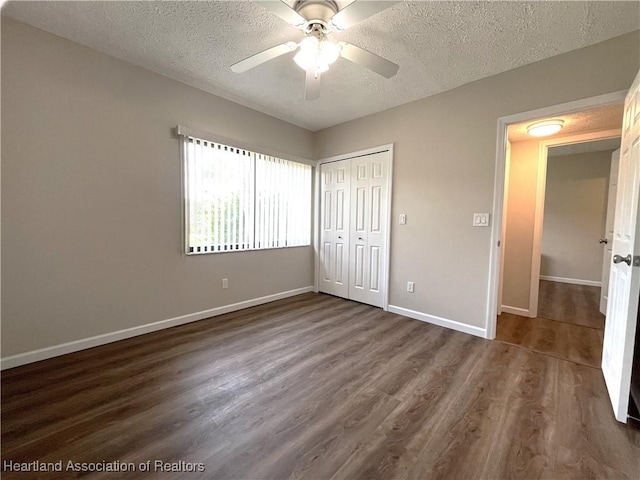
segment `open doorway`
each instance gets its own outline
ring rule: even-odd
[[[501,314],[498,318],[497,339],[543,353],[599,369],[601,358],[605,318],[600,309],[604,261],[607,251],[607,216],[611,178],[617,179],[617,170],[612,171],[612,154],[620,145],[619,137],[588,141],[581,134],[540,141],[527,139],[512,143],[511,151],[505,232],[503,305]],[[532,188],[537,190],[534,211],[529,213],[531,221],[526,223],[526,204]],[[611,136],[617,129],[609,129],[601,133],[589,132],[588,137]],[[536,185],[531,185],[531,173],[537,166]],[[521,308],[509,306],[520,300]],[[525,241],[528,235],[531,240],[529,244]]]
[[[503,234],[503,258],[497,339],[588,366],[600,367],[604,317],[599,311],[606,244],[599,242],[605,238],[609,184],[612,152],[619,147],[619,138],[622,121],[622,104],[613,104],[558,117],[570,128],[550,137],[534,138],[527,135],[527,128],[533,121],[509,125],[509,157],[506,171]]]
[[[638,107],[640,96],[640,73],[638,73],[629,90],[616,92],[498,118],[493,221],[491,233],[491,250],[486,325],[486,338],[496,339],[497,320],[500,309],[499,290],[502,284],[501,265],[503,254],[503,211],[506,170],[506,161],[509,151],[508,126],[518,123],[525,122],[617,104],[624,101],[623,128],[619,130],[621,137],[620,160],[616,201],[613,249],[607,311],[601,367],[616,420],[626,424],[628,418],[634,356],[634,343],[639,307],[640,289],[640,255],[635,255],[640,247],[640,207],[638,201],[640,193],[640,149],[636,148],[640,143],[640,118]],[[541,230],[541,222],[535,221],[534,238]],[[531,272],[540,270],[532,267]],[[530,305],[536,305],[530,298]],[[531,255],[534,262],[537,256]],[[535,284],[531,282],[532,292]]]
[[[620,137],[608,139],[553,147],[548,149],[544,212],[541,252],[540,285],[538,303],[538,316],[603,330],[608,298],[608,286],[612,252],[613,228],[619,159]]]

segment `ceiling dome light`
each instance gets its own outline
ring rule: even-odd
[[[320,72],[324,72],[328,70],[330,64],[336,61],[339,55],[340,49],[337,45],[323,39],[319,40],[314,36],[309,36],[302,40],[299,45],[300,49],[298,53],[294,56],[294,61],[305,71],[311,68],[315,69]]]
[[[546,120],[548,121],[543,121],[532,124],[527,127],[527,131],[529,135],[539,137],[552,135],[558,132],[563,128],[564,122],[563,120]]]

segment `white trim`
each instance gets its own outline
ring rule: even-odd
[[[487,339],[494,339],[496,335],[498,308],[498,291],[500,287],[500,274],[503,269],[502,262],[502,256],[504,249],[504,242],[502,237],[503,225],[506,159],[508,144],[507,129],[508,125],[503,118],[499,118],[497,124],[496,155],[496,165],[494,177],[493,221],[491,227],[491,232],[488,287],[487,292],[487,306],[485,326]]]
[[[181,245],[182,249],[181,251],[184,255],[188,255],[188,234],[190,226],[188,220],[190,217],[189,206],[190,202],[187,201],[187,176],[186,147],[187,139],[183,138],[180,138],[180,159],[181,181],[181,193],[180,206],[182,230],[181,235]]]
[[[94,347],[145,334],[205,319],[251,307],[313,291],[313,286],[309,286],[253,299],[172,318],[134,327],[61,344],[3,358],[0,360],[1,370],[7,369]]]
[[[538,156],[535,200],[533,230],[533,236],[529,293],[529,311],[532,318],[537,318],[539,291],[539,278],[541,266],[543,225],[546,188],[547,164],[547,150],[543,145],[544,141],[540,141],[538,145],[539,151]]]
[[[510,166],[511,144],[507,138],[506,141],[506,147],[505,168],[503,176],[501,180],[503,187],[503,195],[504,201],[502,211],[502,218],[506,218],[508,210],[509,185],[506,179],[508,179],[510,174]],[[497,304],[497,313],[498,315],[502,313],[502,297],[503,289],[504,267],[504,255],[501,254],[499,264],[499,284]],[[502,226],[500,234],[500,252],[504,252],[505,248],[506,230],[506,222],[501,220],[499,222]]]
[[[591,108],[623,102],[627,92],[626,90],[606,94],[510,115],[498,118],[497,125],[495,172],[494,179],[493,223],[491,232],[490,257],[486,319],[486,326],[487,338],[495,338],[497,319],[498,303],[499,274],[502,250],[497,243],[501,241],[502,221],[502,213],[504,198],[504,183],[507,134],[507,126],[511,124],[546,117],[571,113]]]
[[[425,322],[465,333],[487,339],[486,330],[480,327],[473,326],[455,321],[432,315],[416,311],[393,305],[389,305],[388,308],[389,312],[411,318]]]
[[[603,283],[600,281],[596,281],[580,279],[561,277],[554,276],[540,275],[540,280],[544,280],[562,283],[590,286],[601,287]]]
[[[394,144],[390,143],[345,154],[338,155],[317,160],[316,168],[315,197],[314,239],[315,261],[314,284],[318,293],[319,283],[319,247],[320,231],[319,220],[320,196],[320,168],[322,164],[354,158],[377,153],[388,152],[389,156],[389,174],[387,177],[387,186],[388,190],[387,201],[388,222],[387,229],[386,245],[385,268],[385,277],[383,287],[383,302],[382,309],[389,312],[390,267],[391,228],[393,224],[392,203],[393,168]]]
[[[394,148],[393,144],[388,144],[389,166],[389,174],[387,177],[387,208],[388,220],[386,236],[385,275],[383,302],[383,310],[388,311],[389,305],[390,266],[391,240],[391,230],[393,225],[392,202],[392,196],[394,156]]]
[[[373,147],[345,154],[341,154],[317,160],[317,164],[327,163],[344,160],[357,157],[388,151],[393,155],[393,143],[387,144]]]
[[[320,165],[318,163],[313,169],[314,175],[313,209],[313,223],[312,227],[314,256],[314,292],[319,294],[319,245],[320,233],[319,229],[320,217],[319,219],[320,211]]]
[[[291,154],[281,152],[265,147],[245,142],[196,129],[194,129],[178,124],[175,130],[175,135],[180,136],[193,137],[233,147],[283,159],[305,164],[312,166],[316,165],[316,161]]]
[[[534,318],[535,317],[531,317],[529,310],[517,307],[502,305],[501,308],[502,308],[502,312],[516,315],[526,317]]]

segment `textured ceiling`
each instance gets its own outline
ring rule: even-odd
[[[389,80],[340,58],[322,78],[321,99],[310,102],[304,101],[304,73],[292,60],[290,53],[242,74],[231,73],[230,65],[264,49],[292,40],[299,41],[303,34],[257,4],[247,1],[187,2],[9,2],[3,7],[2,14],[31,25],[312,130],[317,130],[451,89],[466,83],[601,41],[638,29],[640,24],[640,2],[561,2],[553,1],[513,2],[441,1],[401,2],[344,32],[331,34],[332,41],[346,41],[367,49],[400,65],[399,73]],[[339,1],[341,7],[351,2]]]
[[[622,128],[623,114],[624,104],[616,104],[582,111],[570,114],[538,119],[511,125],[508,128],[508,137],[510,142],[515,142],[536,139],[527,133],[527,127],[533,123],[549,119],[560,119],[564,121],[563,127],[557,134],[544,137],[546,139],[597,131],[613,130]]]

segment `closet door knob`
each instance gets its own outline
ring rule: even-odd
[[[606,238],[602,238],[604,239],[600,239],[599,242],[601,244],[608,244],[608,239]]]
[[[618,264],[623,262],[630,266],[632,261],[632,255],[630,254],[625,257],[623,257],[619,255],[614,255],[613,258],[613,262],[614,264]]]

